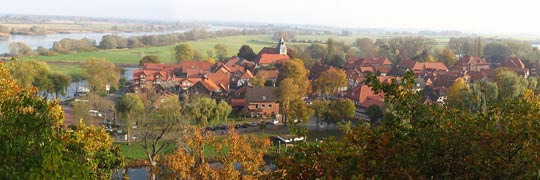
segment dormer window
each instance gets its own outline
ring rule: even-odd
[[[158,79],[161,79],[161,75],[156,75],[157,80]]]
[[[142,74],[140,75],[140,79],[145,79],[146,77],[146,75]]]

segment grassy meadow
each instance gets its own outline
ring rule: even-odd
[[[149,55],[157,55],[161,62],[175,62],[174,57],[174,49],[175,45],[170,46],[137,48],[131,49],[125,49],[103,50],[92,52],[85,52],[65,54],[50,56],[42,56],[28,57],[24,59],[32,59],[44,61],[55,61],[76,62],[80,62],[92,58],[105,58],[114,63],[129,64],[137,64],[142,56]],[[244,44],[249,44],[253,49],[256,52],[266,46],[274,46],[275,43],[271,43],[270,36],[264,35],[255,35],[253,36],[231,36],[184,42],[190,44],[194,50],[199,51],[206,59],[208,50],[213,50],[215,44],[222,43],[226,45],[228,49],[228,56],[233,55],[237,53],[239,48]]]

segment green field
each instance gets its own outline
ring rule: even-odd
[[[130,49],[102,50],[104,51],[74,53],[51,56],[44,56],[28,57],[24,59],[31,59],[47,61],[57,61],[80,62],[92,58],[105,58],[114,63],[133,64],[137,64],[141,57],[147,55],[157,55],[162,62],[175,62],[173,54],[174,50],[174,46],[164,46],[162,47],[150,47]],[[209,50],[213,50],[214,45],[218,43],[224,43],[228,48],[228,55],[230,56],[235,55],[242,44],[249,44],[256,53],[265,46],[274,46],[275,44],[270,40],[270,36],[266,35],[255,35],[253,36],[234,36],[215,38],[184,42],[185,43],[190,43],[194,50],[199,51],[205,59],[207,56],[206,52]]]

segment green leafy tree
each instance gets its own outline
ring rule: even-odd
[[[183,43],[175,47],[175,55],[177,62],[180,62],[186,60],[192,60],[194,57],[194,51],[191,46],[192,45]]]
[[[105,35],[100,42],[99,47],[101,49],[116,49],[118,46],[116,38],[115,38],[111,35]]]
[[[217,56],[217,59],[220,61],[224,60],[227,56],[227,54],[228,50],[226,45],[222,43],[219,43],[214,46],[214,50]]]
[[[256,54],[254,53],[252,48],[248,45],[242,45],[237,54],[238,57],[244,59],[248,60],[249,61],[254,61],[256,58]]]
[[[173,145],[176,139],[170,137],[174,130],[178,130],[181,126],[180,125],[181,112],[182,108],[177,98],[171,97],[159,97],[154,101],[146,101],[145,110],[142,114],[143,117],[140,119],[137,131],[133,132],[137,138],[137,142],[144,150],[148,160],[152,166],[156,167],[158,163],[156,158],[164,149]]]
[[[55,72],[57,73],[51,73],[49,76],[50,81],[52,82],[53,88],[52,87],[54,94],[55,92],[55,97],[58,97],[58,94],[63,95],[65,95],[66,89],[67,88],[68,88],[71,82],[71,76],[61,73]]]
[[[158,56],[154,55],[147,55],[149,56],[144,56],[139,62],[139,66],[143,66],[146,63],[150,63],[159,64],[160,62]]]
[[[339,122],[343,122],[350,121],[352,117],[353,119],[354,117],[356,108],[354,104],[351,100],[347,99],[343,100],[333,101],[329,104],[327,119],[326,117],[327,126],[327,128],[330,123],[336,124]]]
[[[88,83],[92,91],[100,93],[106,91],[106,85],[109,85],[110,87],[117,88],[120,77],[120,73],[119,69],[116,65],[109,61],[105,59],[100,59],[92,58],[82,63],[82,67],[84,72],[84,76]]]
[[[528,85],[528,81],[525,79],[519,76],[514,72],[504,69],[498,69],[496,72],[495,78],[495,82],[496,82],[499,88],[499,99],[516,98],[520,95],[526,90]]]
[[[371,127],[374,127],[380,124],[380,120],[382,119],[384,113],[381,107],[377,105],[371,105],[366,109],[366,113],[370,120],[370,123]]]
[[[128,144],[131,142],[132,132],[132,127],[137,121],[140,116],[139,115],[144,112],[144,104],[140,96],[132,95],[125,95],[120,98],[115,104],[116,108],[115,109],[117,110],[127,126]]]

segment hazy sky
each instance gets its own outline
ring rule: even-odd
[[[185,20],[208,20],[283,23],[330,25],[342,27],[376,28],[406,28],[444,30],[462,30],[470,32],[498,33],[513,34],[521,33],[540,34],[540,1],[532,0],[406,0],[263,0],[122,0],[1,0],[0,13],[64,15],[129,18],[140,19]]]

